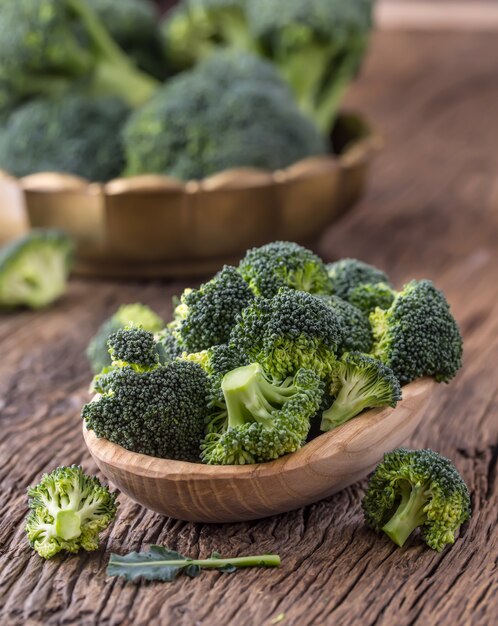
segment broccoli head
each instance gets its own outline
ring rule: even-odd
[[[116,494],[111,492],[95,477],[87,476],[79,466],[58,468],[49,474],[44,474],[39,484],[28,489],[30,511],[26,523],[26,530],[29,542],[39,555],[47,559],[51,558],[60,551],[75,553],[82,549],[88,551],[97,550],[99,543],[99,534],[108,527],[115,517],[117,508]]]
[[[182,350],[179,345],[173,328],[167,327],[156,333],[155,337],[157,344],[157,348],[160,363],[164,365],[178,358],[182,354]]]
[[[388,310],[376,309],[370,316],[374,337],[373,355],[391,368],[402,384],[410,382],[422,376],[432,376],[439,382],[447,382],[455,376],[462,364],[462,338],[457,324],[452,315],[444,294],[440,291],[428,280],[417,281],[413,280],[399,292]]]
[[[348,301],[367,315],[374,311],[378,307],[382,309],[388,309],[391,305],[396,295],[395,290],[389,285],[380,281],[379,283],[365,283],[358,285],[348,292]]]
[[[113,366],[122,368],[129,366],[138,372],[147,372],[159,367],[159,356],[156,342],[152,333],[138,326],[128,325],[124,329],[120,329],[111,335],[108,341],[109,352]]]
[[[260,364],[254,363],[247,366],[235,369],[225,375],[221,383],[227,410],[227,419],[220,427],[219,431],[208,433],[202,445],[202,458],[206,463],[222,465],[235,465],[269,461],[294,451],[301,447],[305,441],[310,427],[310,420],[316,413],[320,405],[322,393],[322,384],[318,376],[310,370],[301,369],[293,376],[289,377],[282,382],[276,382],[267,378]]]
[[[366,523],[375,530],[385,532],[397,545],[402,546],[416,528],[420,528],[423,540],[432,550],[441,551],[448,544],[454,544],[455,533],[463,523],[470,518],[471,510],[470,498],[467,486],[450,460],[431,450],[414,450],[398,449],[385,455],[370,480],[363,504]]]
[[[333,294],[349,302],[351,293],[359,286],[365,284],[372,284],[383,283],[391,286],[387,275],[381,270],[371,265],[365,263],[356,259],[346,258],[327,265],[327,270],[331,283]]]
[[[343,354],[341,359],[334,363],[330,377],[330,396],[334,398],[331,407],[322,413],[321,430],[328,431],[346,422],[359,414],[366,409],[389,406],[394,407],[401,398],[401,389],[398,381],[392,370],[379,361],[357,352]]]
[[[373,341],[372,331],[368,317],[360,310],[348,302],[336,296],[324,295],[318,297],[333,309],[340,321],[343,331],[343,339],[338,351],[339,355],[345,352],[370,352]]]
[[[66,290],[68,275],[72,264],[73,248],[71,241],[63,232],[53,230],[34,229],[24,236],[8,244],[0,250],[0,308],[11,308],[21,306],[26,306],[35,309],[41,308],[50,304],[60,297]]]

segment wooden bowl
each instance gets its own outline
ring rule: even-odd
[[[245,466],[213,466],[160,459],[131,452],[104,439],[99,439],[84,426],[83,432],[86,445],[103,474],[123,492],[140,504],[159,513],[181,520],[200,522],[233,522],[257,519],[292,510],[324,498],[365,477],[381,459],[384,453],[407,443],[420,421],[436,383],[431,379],[422,379],[404,387],[402,400],[395,409],[387,408],[368,411],[340,427],[319,436],[294,453],[272,462]]]

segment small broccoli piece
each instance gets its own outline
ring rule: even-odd
[[[312,293],[325,294],[331,293],[331,287],[326,267],[320,258],[309,250],[295,243],[278,241],[257,248],[253,248],[247,251],[238,268],[240,273],[256,295],[268,298],[275,296],[281,287],[287,287]]]
[[[370,316],[374,337],[373,355],[391,368],[403,385],[423,376],[432,376],[439,382],[447,382],[455,376],[462,364],[462,338],[457,324],[451,313],[450,308],[443,294],[428,280],[417,281],[413,280],[403,288],[387,311],[377,308]]]
[[[363,352],[367,353],[371,351],[373,340],[372,331],[368,317],[360,310],[348,302],[336,296],[320,295],[318,297],[333,309],[340,321],[343,331],[343,339],[338,351],[339,355],[345,352]]]
[[[121,328],[125,328],[129,324],[134,324],[140,326],[145,330],[155,333],[160,331],[164,326],[164,322],[154,311],[144,304],[138,303],[134,303],[121,306],[109,319],[104,322],[88,345],[86,353],[94,374],[98,374],[102,369],[111,365],[111,359],[109,352],[107,343],[110,337],[113,333]],[[162,351],[159,346],[158,351]]]
[[[350,295],[359,285],[383,283],[391,287],[391,285],[387,276],[383,271],[371,265],[365,263],[356,259],[346,258],[327,265],[327,270],[331,283],[333,294],[345,300],[350,301]]]
[[[399,547],[403,545],[416,528],[420,528],[423,540],[430,548],[441,552],[447,544],[453,544],[455,540],[455,533],[463,523],[469,519],[471,514],[470,496],[466,485],[454,465],[450,460],[431,450],[414,450],[398,449],[385,455],[383,460],[378,466],[370,480],[363,504],[366,523],[375,530],[385,532]]]
[[[366,409],[389,406],[394,407],[401,398],[401,390],[400,385],[392,370],[380,362],[363,354],[355,352],[345,354],[340,360],[335,363],[330,376],[330,394],[334,399],[331,407],[322,413],[321,430],[328,431],[348,421]]]
[[[182,352],[193,353],[207,349],[215,345],[226,343],[229,338],[231,330],[239,313],[250,303],[254,296],[246,283],[234,267],[225,266],[215,277],[196,290],[188,289],[183,293],[179,304],[175,309],[174,315],[175,319],[171,326],[178,344]]]
[[[396,293],[388,284],[381,282],[375,284],[367,283],[358,285],[349,291],[348,299],[350,303],[367,315],[374,311],[378,307],[385,310],[389,308],[394,300]]]
[[[73,248],[71,241],[66,235],[59,231],[51,230],[34,229],[24,236],[3,247],[0,251],[0,308],[11,308],[21,306],[26,306],[35,309],[42,308],[52,303],[65,293],[67,285],[67,279],[72,264]]]
[[[260,363],[269,375],[278,380],[294,374],[301,368],[311,369],[324,377],[329,373],[333,365],[337,351],[343,340],[343,334],[339,319],[331,307],[309,293],[288,289],[283,289],[272,299],[257,298],[243,311],[231,333],[230,344],[248,357],[250,361]]]
[[[228,372],[223,379],[222,386],[228,417],[219,432],[208,432],[202,446],[202,458],[206,463],[224,465],[236,465],[259,462],[270,461],[300,448],[305,441],[310,427],[310,420],[316,413],[320,405],[322,393],[322,384],[318,376],[310,370],[301,369],[293,377],[289,377],[282,382],[271,381],[264,373],[263,369],[257,362]]]
[[[98,479],[84,474],[82,468],[78,466],[58,468],[49,474],[44,474],[39,484],[28,489],[30,511],[26,521],[26,532],[31,546],[42,557],[48,559],[61,551],[75,553],[82,549],[88,551],[97,550],[99,543],[99,534],[108,527],[115,517],[117,508],[116,495],[100,483]]]
[[[111,335],[108,341],[108,345],[113,367],[124,367],[129,366],[138,372],[147,372],[159,367],[159,355],[157,349],[156,342],[152,333],[136,326],[130,325],[120,329]]]
[[[178,344],[173,328],[168,327],[155,334],[155,339],[157,343],[157,349],[159,356],[159,360],[162,365],[169,363],[182,355],[182,350]]]

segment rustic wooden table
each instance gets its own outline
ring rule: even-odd
[[[0,425],[0,551],[0,623],[7,626],[71,624],[260,626],[279,622],[290,626],[376,624],[401,626],[419,624],[486,625],[497,624],[498,501],[498,126],[496,119],[498,96],[496,34],[380,34],[376,37],[363,79],[354,89],[348,103],[366,110],[385,132],[386,148],[375,165],[369,192],[356,211],[324,235],[320,251],[327,257],[354,255],[388,269],[398,284],[412,276],[433,278],[446,292],[465,335],[465,367],[453,384],[439,387],[413,445],[429,446],[453,458],[472,490],[473,517],[454,546],[440,554],[429,551],[415,538],[402,550],[363,527],[360,501],[366,484],[358,484],[331,498],[291,513],[253,523],[208,526],[168,520],[145,510],[121,495],[119,516],[98,552],[43,561],[27,547],[23,529],[27,486],[59,464],[81,463],[89,472],[96,470],[83,444],[79,414],[91,376],[82,352],[97,325],[120,303],[141,300],[167,313],[165,302],[185,285],[179,283],[151,284],[72,281],[67,297],[50,311],[0,316]],[[209,554],[214,548],[227,555],[271,551],[282,555],[281,569],[243,571],[227,577],[210,571],[195,580],[181,579],[172,584],[133,584],[105,577],[109,551],[122,553],[158,542],[193,556]]]

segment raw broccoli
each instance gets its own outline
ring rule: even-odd
[[[69,90],[74,80],[80,80],[80,87],[93,94],[117,95],[132,105],[139,105],[148,99],[157,87],[156,81],[136,68],[133,63],[113,40],[101,21],[85,0],[0,0],[0,76],[9,81],[13,92],[19,97],[38,95],[57,95],[63,89]]]
[[[368,43],[368,37],[372,24],[372,10],[373,0],[310,0],[246,0],[250,34],[259,43],[267,57],[275,63],[291,86],[301,109],[314,120],[317,126],[324,132],[330,131],[341,99],[345,90],[358,71]]]
[[[339,354],[356,351],[369,353],[371,349],[373,341],[372,331],[368,317],[360,310],[348,302],[336,296],[324,295],[319,295],[318,297],[333,309],[340,321],[343,331],[343,339],[338,351]]]
[[[51,558],[60,551],[75,553],[82,549],[88,551],[97,550],[99,543],[99,534],[108,527],[115,517],[117,508],[116,494],[112,493],[95,478],[84,474],[82,468],[78,466],[58,468],[49,474],[44,474],[39,484],[28,489],[30,511],[26,523],[26,530],[29,542],[39,555],[47,559]]]
[[[331,293],[331,287],[326,267],[320,258],[309,250],[295,243],[278,241],[257,248],[253,248],[247,251],[238,268],[240,273],[256,295],[266,297],[273,297],[282,286],[313,293],[324,294]]]
[[[79,95],[71,95],[57,100],[41,99],[28,102],[17,109],[10,115],[5,125],[0,131],[0,167],[15,176],[21,177],[38,172],[65,172],[81,176],[93,181],[107,181],[120,175],[124,165],[124,152],[120,132],[129,114],[129,107],[119,99],[112,97],[95,98]]]
[[[110,350],[117,356],[123,356],[133,360],[119,364],[115,362],[113,370],[105,375],[105,384],[101,386],[102,395],[83,407],[82,415],[89,429],[94,431],[97,437],[107,439],[129,450],[156,457],[188,461],[199,461],[200,444],[204,434],[204,425],[207,414],[206,398],[209,390],[207,376],[198,364],[180,360],[164,365],[152,364],[157,351],[150,332],[149,339],[145,340],[144,332],[139,329],[124,331],[119,331],[119,346],[115,343],[116,335],[110,339]]]
[[[109,352],[113,366],[123,368],[128,366],[132,367],[135,371],[141,373],[151,371],[159,366],[159,356],[153,334],[138,326],[128,325],[124,329],[120,329],[111,335],[108,341]]]
[[[60,297],[66,290],[68,275],[72,264],[73,248],[71,241],[64,233],[54,230],[34,229],[24,236],[3,247],[0,251],[0,308],[9,308],[21,306],[26,306],[35,309],[42,308],[50,304]]]
[[[270,461],[298,449],[303,445],[310,427],[310,420],[316,413],[320,405],[322,393],[322,384],[318,376],[311,370],[302,369],[282,382],[271,381],[265,374],[261,365],[254,363],[231,371],[223,377],[222,386],[228,416],[220,431],[207,434],[202,446],[202,458],[206,463],[222,465],[234,465]]]
[[[416,528],[420,528],[423,540],[432,549],[440,551],[448,544],[453,544],[455,540],[455,533],[463,523],[469,519],[471,514],[470,496],[466,485],[454,465],[450,460],[431,450],[413,450],[399,449],[385,455],[370,480],[363,504],[366,523],[377,531],[384,531],[397,545],[402,546]]]
[[[343,340],[343,333],[339,318],[329,305],[309,293],[288,289],[281,289],[273,299],[257,298],[243,311],[231,333],[230,344],[247,356],[251,362],[260,363],[269,375],[278,380],[294,374],[301,368],[311,369],[324,377],[329,373],[333,365],[337,351]]]
[[[216,345],[226,343],[237,316],[249,303],[254,297],[248,286],[236,269],[230,266],[226,266],[209,281],[196,290],[188,289],[182,294],[180,304],[175,308],[173,324],[170,324],[182,352],[192,353],[201,351]]]
[[[358,285],[351,290],[348,295],[348,299],[350,303],[368,315],[378,307],[382,309],[388,309],[391,305],[396,295],[395,290],[386,283],[380,282],[375,284],[367,283]]]
[[[109,354],[107,342],[112,334],[121,328],[125,328],[129,324],[140,325],[143,329],[154,333],[160,331],[164,326],[164,322],[154,311],[144,304],[136,303],[132,304],[122,305],[109,319],[104,322],[88,345],[86,353],[94,374],[98,374],[104,368],[111,365],[111,358]]]
[[[350,296],[358,286],[365,284],[372,284],[383,283],[391,287],[389,279],[385,272],[371,265],[365,263],[356,259],[346,258],[327,265],[327,270],[331,283],[333,294],[345,300],[350,301]]]
[[[325,153],[327,149],[326,141],[299,111],[280,82],[262,90],[260,80],[249,80],[246,71],[238,71],[234,63],[232,73],[217,77],[204,66],[184,73],[167,82],[146,105],[131,115],[124,129],[125,148],[127,164],[125,174],[130,176],[149,173],[164,174],[184,180],[199,179],[234,167],[251,167],[273,170],[284,168],[306,157]],[[215,57],[208,63],[217,62]]]
[[[159,356],[160,363],[163,365],[169,363],[182,355],[182,350],[178,344],[173,328],[167,327],[155,334],[155,338],[157,343],[157,349]]]
[[[357,352],[343,354],[341,359],[334,364],[330,377],[330,394],[334,399],[330,408],[322,413],[321,430],[328,431],[346,422],[359,414],[366,409],[389,406],[394,407],[401,398],[401,390],[400,385],[392,370],[379,361]]]
[[[462,338],[457,324],[451,313],[450,308],[443,293],[435,288],[430,280],[417,281],[413,280],[404,287],[388,310],[376,309],[370,316],[374,337],[373,356],[381,360],[391,368],[402,384],[410,382],[422,376],[432,376],[439,382],[447,382],[455,376],[462,363]]]

